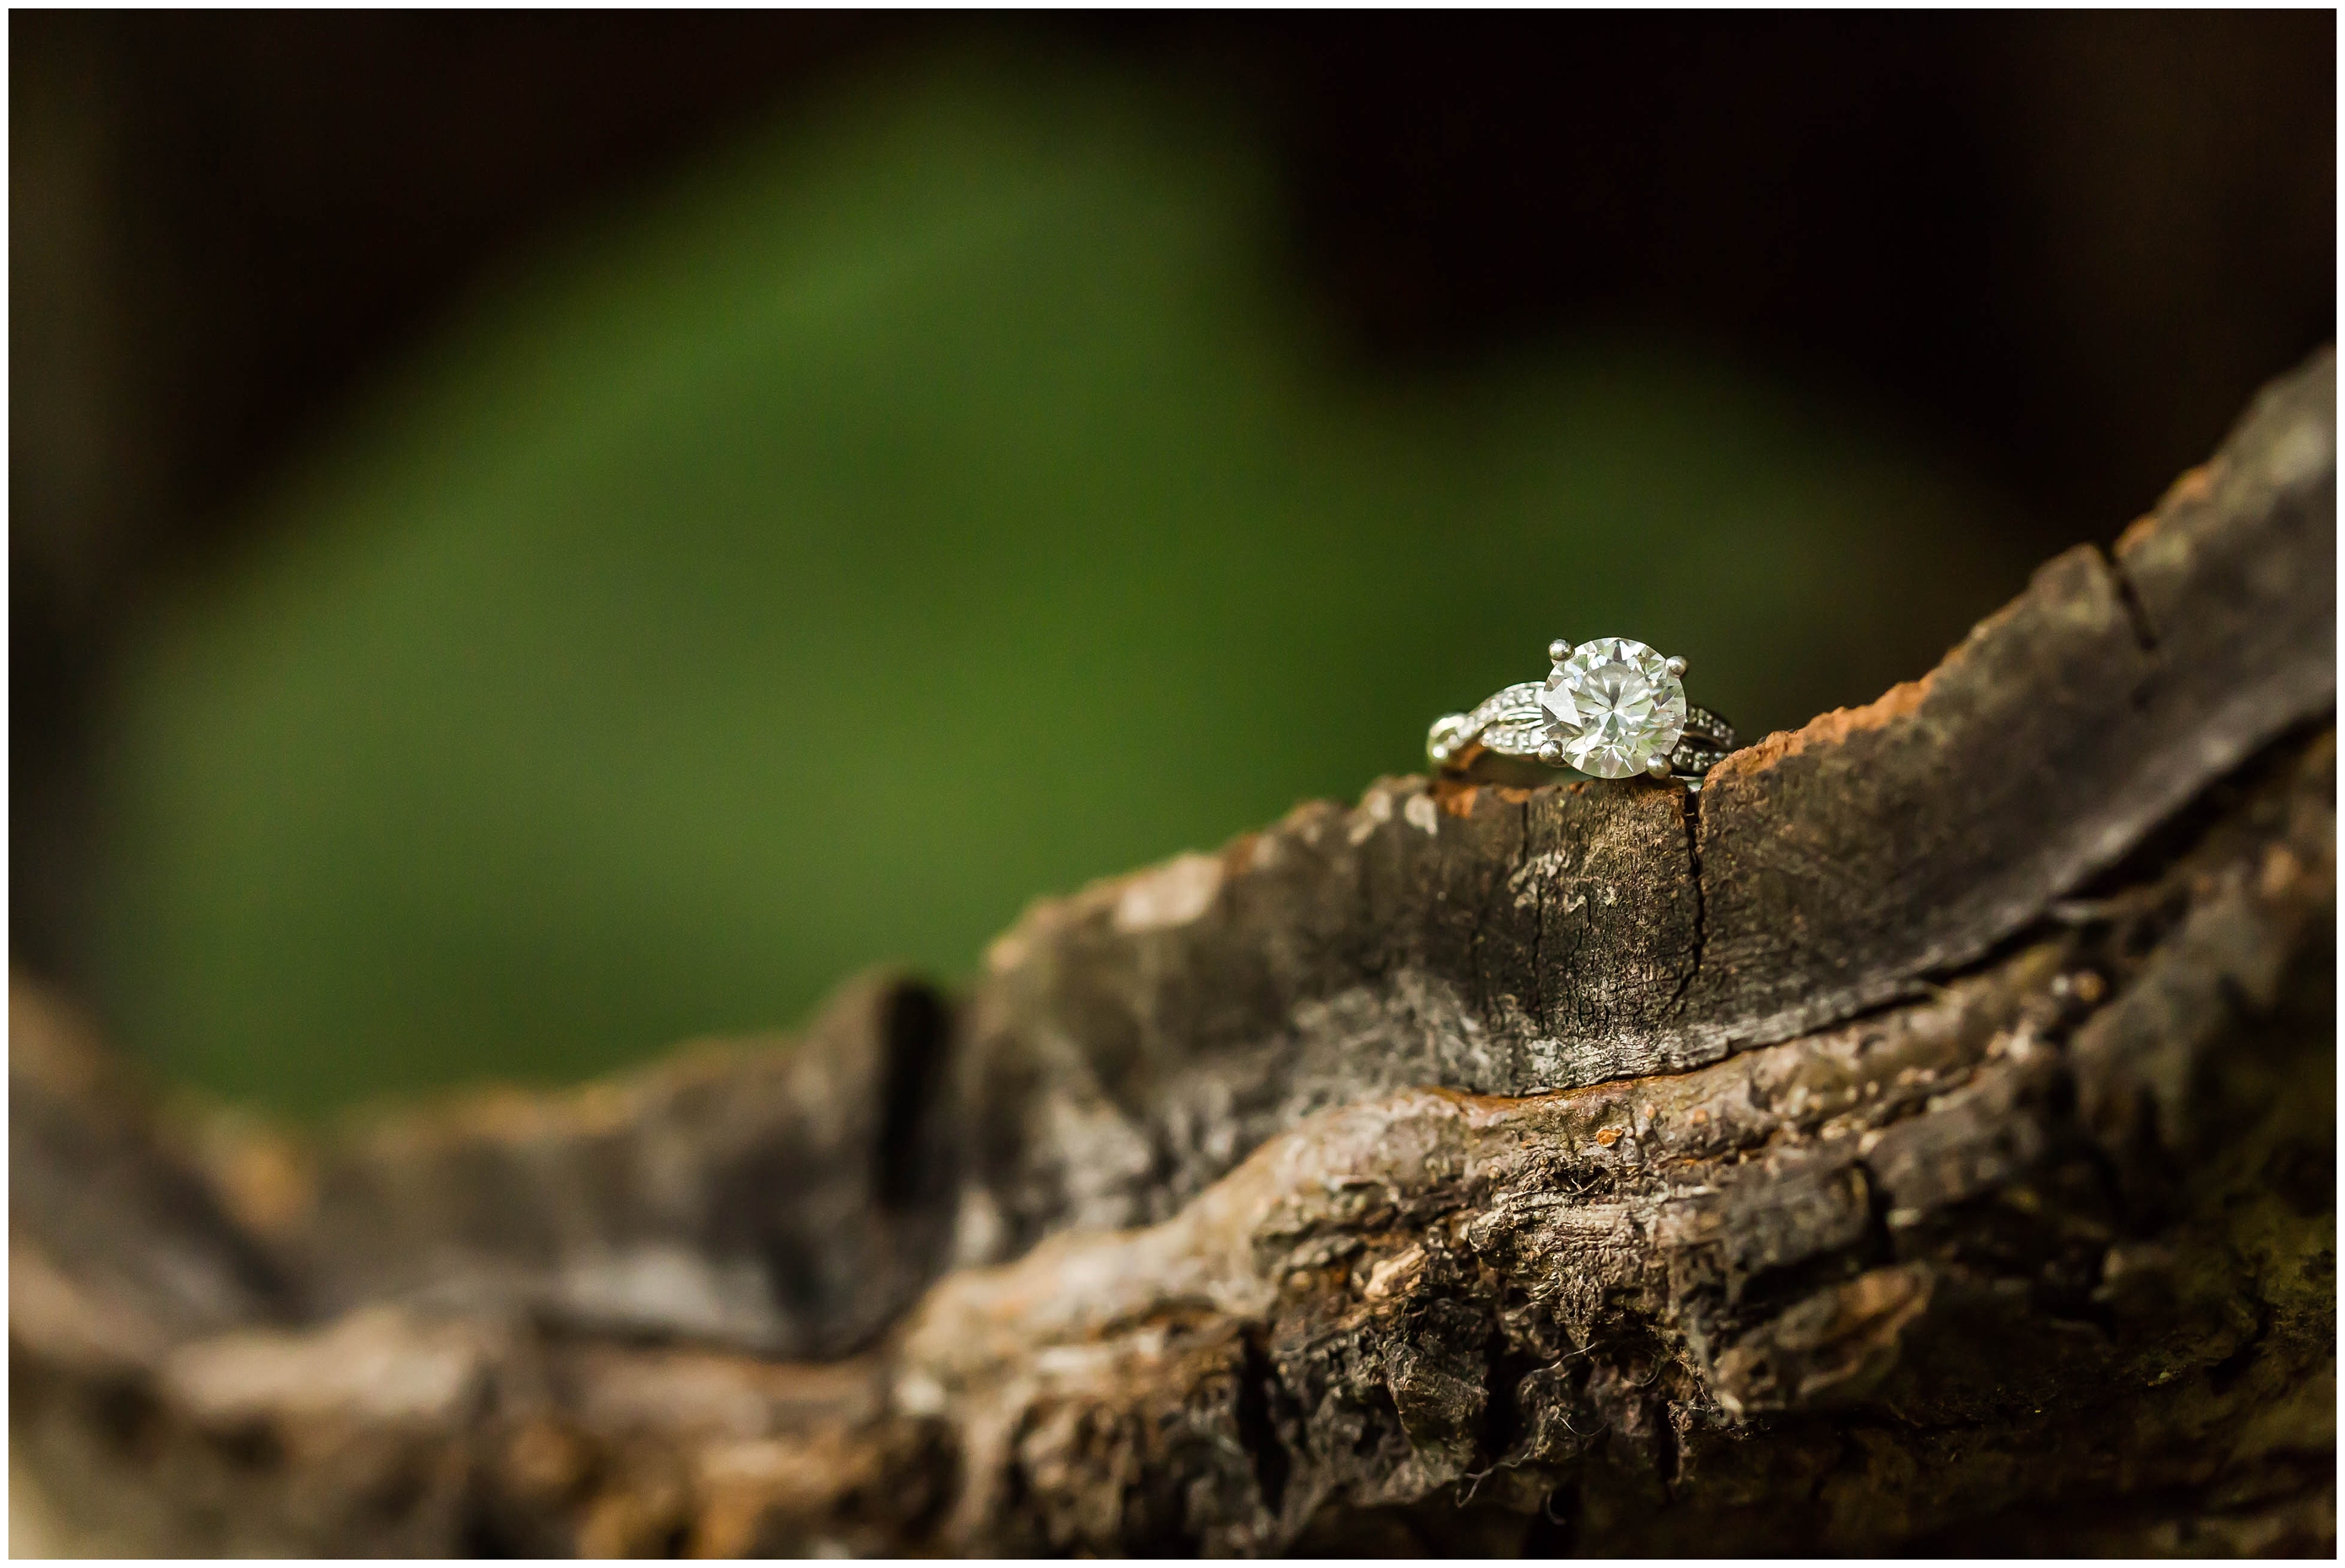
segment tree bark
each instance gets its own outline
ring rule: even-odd
[[[2060,555],[1924,679],[1738,752],[1698,792],[1645,780],[1517,789],[1412,777],[1034,910],[994,946],[984,979],[957,1004],[900,976],[851,985],[804,1039],[708,1045],[629,1077],[557,1095],[475,1094],[305,1138],[215,1109],[155,1106],[62,1007],[21,980],[12,990],[12,1431],[61,1550],[353,1553],[2307,1552],[2334,1550],[2334,359],[2327,353],[2264,392],[2224,446],[2116,545]]]

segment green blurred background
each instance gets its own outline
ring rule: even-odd
[[[1594,136],[1511,62],[1546,48],[1562,87],[1613,68],[1678,85],[1738,57],[1731,29],[1443,34],[1459,106],[1499,82],[1497,121],[1378,116],[1373,86],[1413,35],[1358,30],[1355,74],[1223,25],[784,24],[601,24],[387,22],[43,24],[15,18],[13,955],[77,988],[165,1077],[298,1112],[459,1080],[582,1077],[690,1035],[788,1024],[854,968],[894,959],[957,979],[1024,904],[1419,766],[1425,723],[1538,670],[1548,637],[1630,634],[1691,659],[1693,693],[1757,735],[1919,673],[2054,549],[2112,533],[2213,441],[2249,389],[2329,335],[2329,171],[2266,156],[2215,114],[2077,153],[2096,101],[1936,153],[2020,196],[1824,181],[1796,172],[1883,106],[1931,38],[1864,28],[1745,36],[1778,52],[1777,122],[1802,102],[1797,67],[1872,63],[1873,88],[1781,131],[1773,213],[1724,147],[1737,120]],[[2047,320],[2072,269],[2139,272],[2157,234],[2125,210],[2046,245],[2036,183],[1995,147],[2100,172],[2146,158],[2168,170],[2168,228],[2322,225],[2265,253],[2262,294],[2217,325],[2167,329],[2158,303],[2225,294],[2237,256],[2147,291],[2134,330],[2046,328],[2005,262],[1949,268],[1929,242],[1988,225],[1977,256],[2043,250],[2033,305]],[[233,197],[146,145],[207,116],[311,130],[310,160],[249,177],[288,211],[360,202],[342,182],[406,167],[411,186],[313,232],[405,247],[431,285],[364,283],[206,288],[206,196]],[[545,87],[543,155],[466,180],[462,70],[511,56],[557,81],[649,80],[728,115],[645,109],[616,131]],[[2183,61],[2205,35],[1961,33],[1979,62]],[[2291,37],[2218,29],[2270,116],[2330,111],[2328,65],[2272,108]],[[168,114],[108,98],[157,80],[173,36],[244,63]],[[1563,219],[1548,229],[1383,199],[1447,157],[1471,196]],[[2160,373],[2160,417],[2125,424],[2086,392]],[[331,257],[247,217],[261,278]],[[370,150],[352,151],[334,72],[375,86]],[[1547,129],[1558,152],[1526,167],[1506,114]],[[1643,207],[1608,217],[1604,181],[1644,181]],[[608,144],[591,157],[557,135],[565,111]],[[157,327],[210,300],[231,325]],[[236,309],[265,326],[236,370]],[[179,247],[131,261],[142,221]]]

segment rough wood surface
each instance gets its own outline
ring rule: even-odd
[[[1651,782],[1516,790],[1411,778],[1033,911],[995,946],[985,980],[957,1007],[901,977],[851,986],[802,1042],[735,1042],[564,1095],[480,1095],[304,1140],[218,1111],[157,1110],[62,1007],[23,983],[12,992],[12,1430],[62,1543],[92,1550],[282,1553],[2330,1551],[2334,1538],[2334,368],[2326,355],[2266,392],[2223,448],[2111,551],[2062,555],[1924,680],[1737,753],[1698,795]]]

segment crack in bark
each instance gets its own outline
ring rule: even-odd
[[[1680,808],[1686,836],[1686,845],[1693,900],[1693,952],[1691,963],[1674,989],[1670,1006],[1671,1012],[1681,1010],[1685,996],[1700,972],[1707,948],[1707,911],[1700,840],[1700,793],[1680,786]]]
[[[2154,622],[2131,576],[2117,555],[2106,546],[2096,542],[2095,548],[2110,576],[2114,589],[2126,614],[2136,642],[2144,653],[2154,659],[2160,657],[2160,640]]]

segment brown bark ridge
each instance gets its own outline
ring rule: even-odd
[[[650,1553],[2175,1552],[2326,1553],[2334,1549],[2334,363],[2328,352],[2263,392],[2226,443],[2110,550],[2063,554],[1922,680],[1736,753],[1697,795],[1652,781],[1521,790],[1413,777],[1029,912],[957,1007],[901,976],[858,981],[801,1040],[715,1044],[582,1090],[464,1096],[311,1138],[148,1099],[60,1006],[24,982],[12,988],[10,1320],[15,1476],[62,1548],[136,1553]]]

